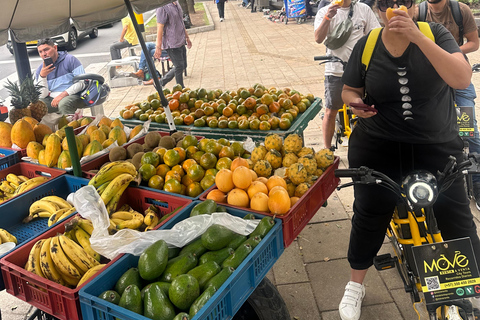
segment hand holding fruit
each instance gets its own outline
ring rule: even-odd
[[[422,33],[412,19],[408,12],[408,9],[403,5],[396,9],[388,8],[386,12],[386,16],[388,20],[388,27],[390,31],[396,32],[406,37],[409,41],[413,43],[417,43],[424,38]]]

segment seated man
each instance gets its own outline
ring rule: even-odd
[[[37,83],[43,86],[40,96],[40,100],[46,103],[49,113],[58,112],[62,114],[73,114],[79,108],[84,108],[85,104],[78,94],[85,88],[85,83],[81,81],[74,84],[72,79],[76,76],[85,73],[83,66],[77,58],[64,51],[57,52],[57,46],[51,38],[39,40],[37,47],[40,56],[43,60],[50,58],[53,63],[46,65],[45,61],[37,69],[35,73],[35,79]]]
[[[153,79],[145,79],[145,75],[148,71],[148,66],[147,64],[145,55],[143,51],[142,50],[138,69],[139,69],[136,73],[131,73],[131,76],[135,77],[142,80],[146,80],[148,81],[144,81],[144,85],[152,85],[153,83]],[[147,42],[146,45],[148,51],[151,57],[153,58],[156,49],[155,44],[154,42]],[[162,57],[168,57],[167,51],[163,50],[162,53]],[[160,79],[161,77],[157,70],[157,75]]]
[[[122,58],[121,53],[121,49],[136,45],[140,42],[139,41],[132,22],[131,18],[128,16],[122,19],[122,25],[123,27],[119,41],[114,43],[110,48],[111,60],[117,60]]]

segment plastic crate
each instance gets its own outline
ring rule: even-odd
[[[21,149],[16,149],[5,147],[2,148],[8,150],[18,152],[18,155],[20,159],[27,156],[26,149],[27,148]]]
[[[334,170],[338,168],[340,160],[340,158],[336,156],[334,162],[295,204],[285,215],[276,215],[276,217],[282,220],[283,224],[283,236],[285,247],[286,249],[295,239],[333,192],[338,185],[340,181],[339,177],[335,177]],[[241,208],[244,210],[255,213],[273,216],[275,215],[269,213],[256,211],[249,208]],[[214,186],[205,191],[206,195],[201,195],[200,200],[205,200],[209,192],[217,187]],[[225,203],[220,204],[228,207],[239,208]]]
[[[7,168],[19,162],[19,156],[17,151],[10,149],[8,149],[0,148],[0,170],[6,169]]]
[[[0,171],[0,181],[4,181],[9,173],[13,173],[17,175],[22,175],[27,177],[32,178],[40,176],[44,176],[50,178],[55,178],[66,173],[66,171],[61,169],[51,168],[45,166],[28,163],[24,162],[20,162]],[[21,194],[17,195],[10,199],[5,201],[0,204],[0,209],[1,207],[3,211],[3,206],[7,203],[15,199],[21,195],[28,194],[30,191],[43,185],[44,184],[40,184],[40,185],[28,191]]]
[[[28,216],[30,205],[34,202],[41,199],[46,196],[55,195],[66,199],[69,194],[88,184],[88,180],[81,178],[66,175],[62,175],[43,184],[27,193],[21,194],[12,201],[10,201],[1,207],[2,212],[7,212],[11,214],[0,214],[0,227],[7,230],[17,238],[17,246],[12,250],[15,250],[49,229],[47,218],[38,218],[26,224],[22,222],[24,218]],[[5,286],[3,280],[0,274],[0,290],[4,290]],[[0,256],[0,258],[6,255],[7,253]]]
[[[51,228],[46,232],[30,241],[16,250],[7,255],[0,261],[5,287],[8,293],[28,303],[57,318],[65,320],[78,320],[82,319],[79,300],[79,292],[83,285],[79,288],[71,289],[36,275],[24,269],[30,251],[33,246],[38,240],[47,238],[64,232],[64,224],[72,219],[71,218],[66,221],[62,221],[58,225]],[[142,212],[152,204],[156,205],[160,212],[164,215],[171,212],[180,207],[176,213],[157,226],[155,229],[163,228],[172,219],[187,209],[192,202],[189,200],[129,187],[123,194],[119,204],[127,203],[136,210]],[[110,266],[123,255],[120,255],[106,265]],[[75,178],[85,181],[85,179]]]
[[[289,135],[294,133],[302,135],[309,122],[318,114],[322,107],[322,100],[317,98],[305,112],[299,114],[292,123],[291,127],[287,130],[270,130],[266,131],[246,129],[247,130],[235,129],[226,129],[218,128],[200,127],[181,125],[176,126],[177,130],[183,131],[190,134],[203,136],[207,138],[219,139],[222,138],[239,141],[247,139],[249,137],[256,142],[263,142],[267,134],[277,134],[284,138]],[[168,124],[161,124],[152,122],[150,126],[150,130],[159,130],[169,132]],[[130,125],[136,125],[144,123],[143,121],[132,119],[127,120],[120,118],[122,123]]]
[[[248,256],[215,294],[192,320],[206,319],[215,320],[231,319],[262,280],[283,252],[282,226],[280,219],[275,219],[276,224],[268,234]],[[131,267],[137,266],[139,257],[128,254],[122,257],[95,279],[80,290],[80,300],[83,318],[91,320],[119,319],[126,320],[147,320],[148,318],[98,298],[103,291],[112,289],[120,276]],[[189,217],[192,206],[165,225],[165,229],[169,229],[182,220]],[[227,208],[229,213],[236,216],[243,217],[247,212],[238,209]],[[195,201],[193,205],[200,203]],[[262,215],[256,215],[260,219]]]

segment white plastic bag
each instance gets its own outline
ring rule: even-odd
[[[188,218],[178,223],[171,230],[153,230],[144,232],[128,229],[119,230],[115,235],[109,235],[108,228],[110,224],[109,217],[103,202],[93,186],[85,186],[75,192],[73,199],[73,203],[78,212],[83,217],[93,222],[94,230],[90,239],[91,245],[95,251],[109,259],[114,259],[119,253],[129,253],[138,256],[149,246],[155,242],[161,239],[165,240],[169,247],[182,247],[202,235],[208,227],[214,224],[218,224],[224,226],[237,233],[243,235],[248,235],[255,229],[260,220],[248,220],[233,216],[227,213],[214,213],[211,215],[200,215]]]

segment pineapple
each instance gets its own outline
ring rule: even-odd
[[[26,116],[31,116],[31,111],[27,107],[30,102],[25,96],[25,91],[22,85],[19,86],[17,82],[12,82],[7,79],[7,83],[3,86],[8,90],[11,97],[11,104],[14,108],[9,111],[9,119],[11,124],[15,124],[16,121]]]
[[[43,86],[35,83],[33,78],[31,75],[27,75],[27,76],[24,80],[21,85],[25,91],[25,95],[26,99],[30,101],[30,106],[29,104],[28,109],[30,109],[32,117],[36,119],[37,121],[41,121],[43,117],[48,113],[48,107],[44,102],[39,100],[40,93]]]

